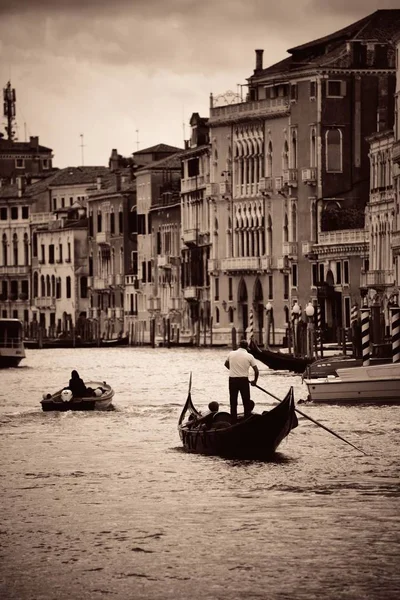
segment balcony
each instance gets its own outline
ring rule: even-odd
[[[0,269],[0,275],[7,275],[11,276],[20,275],[28,275],[30,271],[30,266],[26,265],[27,266],[1,266]]]
[[[249,120],[254,117],[262,117],[268,115],[284,115],[288,113],[289,109],[289,100],[287,96],[281,98],[269,99],[231,104],[214,108],[210,108],[210,114],[209,123],[214,125],[220,123],[226,123]]]
[[[328,245],[356,243],[363,243],[369,241],[367,240],[368,232],[363,229],[356,229],[352,230],[340,230],[328,232],[318,232],[318,245]]]
[[[222,182],[219,185],[219,189],[221,197],[222,196],[230,195],[231,191],[231,187],[229,183],[227,182]]]
[[[51,296],[49,297],[38,297],[34,298],[34,304],[37,308],[42,309],[50,309],[55,310],[56,304],[56,298]]]
[[[93,276],[89,276],[87,279],[87,284],[88,288],[92,288],[93,286]]]
[[[394,270],[370,270],[368,271],[361,271],[360,283],[360,287],[373,288],[381,288],[390,287],[394,285]]]
[[[283,181],[283,177],[281,176],[274,178],[275,182],[275,190],[277,191],[281,191],[283,188],[284,183]]]
[[[30,217],[30,221],[32,225],[36,225],[47,224],[51,221],[56,221],[56,215],[50,212],[41,212],[39,213],[31,213]]]
[[[123,316],[124,312],[122,307],[117,307],[119,308],[115,308],[115,318],[119,319],[123,318]]]
[[[317,258],[317,254],[315,250],[314,251],[315,242],[302,242],[302,252],[303,256],[312,260]]]
[[[105,245],[109,246],[110,244],[110,232],[106,231],[102,232],[98,232],[96,235],[96,243],[100,245]]]
[[[397,230],[392,232],[391,246],[393,251],[394,250],[399,251],[400,249],[400,230]]]
[[[259,271],[261,268],[260,257],[235,257],[233,258],[227,258],[221,260],[221,270],[227,272],[233,271],[237,272],[242,271]]]
[[[283,181],[284,185],[295,187],[297,187],[297,169],[291,168],[283,171]]]
[[[113,275],[108,275],[107,279],[107,283],[108,287],[114,287],[115,285],[115,276]]]
[[[277,260],[277,268],[282,271],[289,269],[289,263],[287,255],[282,257],[278,257]]]
[[[298,242],[283,242],[282,248],[282,252],[283,256],[287,256],[290,258],[296,258],[297,260],[298,252]]]
[[[399,166],[400,164],[400,140],[399,140],[395,142],[394,143],[392,147],[392,158],[393,162],[398,164]]]
[[[192,229],[184,229],[183,232],[183,242],[187,245],[196,245],[197,243],[198,231],[197,227]]]
[[[302,182],[309,185],[316,185],[317,181],[317,170],[314,166],[310,168],[302,168]]]
[[[274,191],[273,190],[273,179],[270,177],[262,177],[264,178],[260,178],[259,185],[259,192],[261,193],[266,192],[266,193]]]
[[[115,277],[115,285],[119,286],[124,285],[124,276],[121,274],[117,274],[113,277]]]
[[[206,197],[212,197],[217,196],[219,191],[219,187],[217,183],[210,183],[206,184],[206,189],[205,193]]]
[[[207,263],[207,268],[208,272],[215,272],[219,270],[219,266],[220,261],[217,259],[209,259]]]
[[[157,264],[158,268],[170,268],[171,266],[169,260],[169,256],[165,255],[158,255],[157,258]]]
[[[114,319],[115,317],[115,308],[108,308],[107,311],[107,318],[110,319]]]
[[[98,290],[103,290],[108,288],[108,285],[107,278],[103,277],[93,277],[93,289]]]
[[[198,288],[195,286],[188,286],[190,287],[186,287],[183,291],[185,301],[186,300],[197,300],[198,298]]]
[[[160,311],[161,309],[161,298],[157,297],[151,297],[147,298],[147,310],[150,311]]]
[[[181,191],[182,193],[194,191],[204,188],[205,184],[205,179],[204,175],[199,175],[192,177],[181,180]]]
[[[261,270],[270,273],[274,267],[274,257],[272,256],[265,256],[260,259],[260,264]]]
[[[183,310],[182,309],[182,298],[178,297],[171,297],[170,300],[170,310],[179,311]]]

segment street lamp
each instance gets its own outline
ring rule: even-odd
[[[270,343],[270,331],[271,321],[273,317],[273,312],[272,314],[273,309],[272,305],[270,301],[268,301],[265,307],[266,311],[266,339],[265,346],[268,350]]]
[[[312,358],[313,354],[313,342],[314,324],[313,320],[315,312],[314,305],[310,302],[306,305],[305,311],[307,319],[307,353],[308,357]]]

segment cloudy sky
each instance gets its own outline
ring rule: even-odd
[[[334,31],[380,8],[399,8],[397,0],[176,0],[0,0],[0,83],[2,88],[10,78],[17,92],[18,139],[22,141],[31,135],[39,135],[41,144],[54,148],[54,165],[60,167],[82,164],[81,134],[84,135],[84,165],[106,165],[112,148],[127,156],[136,150],[161,142],[181,147],[189,131],[188,122],[193,111],[208,117],[209,94],[218,95],[230,89],[236,91],[252,73],[255,61],[254,50],[263,47],[265,67],[285,57],[287,49]],[[4,132],[4,120],[0,120],[0,131]]]

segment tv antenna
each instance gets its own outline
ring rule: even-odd
[[[84,134],[80,134],[81,142],[80,146],[81,148],[81,166],[84,166],[84,146],[85,148],[84,139]]]
[[[16,108],[16,96],[15,89],[11,87],[11,83],[9,80],[5,88],[3,88],[4,111],[4,115],[7,120],[6,130],[8,141],[13,141],[15,138],[15,131],[13,128],[15,124]]]

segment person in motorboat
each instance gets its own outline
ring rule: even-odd
[[[83,381],[80,377],[78,372],[74,369],[71,373],[71,378],[69,381],[69,388],[71,391],[74,398],[90,397],[94,395],[94,390],[91,388],[87,388]]]
[[[230,410],[233,422],[237,421],[238,394],[240,393],[244,409],[244,417],[246,418],[251,415],[252,409],[251,407],[249,375],[249,368],[252,367],[255,375],[251,385],[256,385],[259,375],[259,370],[255,359],[248,351],[248,342],[245,340],[241,340],[238,349],[230,352],[224,364],[229,371],[229,384]]]

